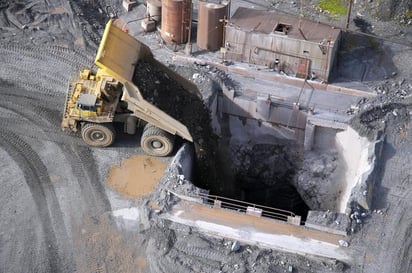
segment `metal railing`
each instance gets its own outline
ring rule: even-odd
[[[285,210],[275,208],[256,204],[238,200],[224,197],[220,196],[207,194],[203,193],[198,193],[199,197],[203,200],[204,203],[220,208],[228,209],[249,214],[251,214],[250,211],[254,212],[258,212],[259,216],[270,218],[283,221],[288,221],[288,217],[295,217],[296,215],[292,212]]]

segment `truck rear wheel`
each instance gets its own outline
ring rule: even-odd
[[[174,145],[174,136],[150,124],[147,124],[144,129],[141,139],[141,147],[146,154],[153,156],[161,157],[169,155],[173,151]]]
[[[81,134],[84,141],[84,142],[90,146],[97,147],[105,147],[109,146],[114,142],[115,136],[115,130],[112,124],[103,124],[87,123],[82,126]]]

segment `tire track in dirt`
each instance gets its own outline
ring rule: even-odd
[[[107,22],[109,18],[117,15],[123,11],[120,8],[122,1],[116,0],[104,1],[93,1],[89,2],[75,1],[70,1],[70,5],[72,10],[74,14],[78,15],[78,19],[80,22],[81,30],[83,33],[83,38],[86,44],[86,48],[89,48],[93,50],[97,50],[102,34],[103,34],[104,26]]]
[[[15,113],[19,116],[25,118],[23,119],[16,118],[14,122],[13,118],[10,119],[0,118],[0,122],[3,128],[8,128],[9,131],[17,134],[35,139],[41,139],[44,141],[50,141],[62,144],[72,143],[81,146],[87,146],[76,133],[65,133],[60,128],[60,115],[56,115],[56,113],[47,109],[40,107],[35,107],[35,104],[31,104],[29,99],[21,99],[14,98],[13,102],[10,100],[0,100],[0,109],[6,109]],[[17,100],[22,104],[14,104]],[[26,129],[30,127],[30,131]]]
[[[64,93],[54,92],[58,86],[62,90],[61,83],[65,82],[64,89],[67,85],[67,79],[63,79],[59,77],[59,69],[54,70],[47,66],[44,70],[36,71],[35,76],[33,80],[26,77],[21,77],[20,85],[23,85],[25,90],[20,90],[12,85],[19,82],[16,78],[11,82],[8,85],[10,91],[1,90],[1,93],[5,94],[5,101],[0,103],[1,107],[12,111],[23,117],[36,125],[39,129],[34,131],[39,133],[39,135],[35,134],[31,130],[27,135],[61,144],[74,143],[77,151],[82,150],[76,154],[79,156],[68,162],[76,162],[76,167],[72,169],[76,172],[76,176],[82,180],[87,177],[96,192],[105,192],[98,180],[96,167],[92,165],[92,159],[90,151],[77,135],[73,133],[69,134],[63,133],[60,128],[61,116],[61,110],[64,104]],[[26,55],[24,59],[20,62],[8,62],[8,67],[9,75],[21,75],[20,71],[30,75],[27,65],[35,65],[39,67],[38,60],[44,61],[44,63],[50,63],[50,59],[57,59],[56,65],[52,65],[61,68],[66,66],[77,71],[78,67],[83,66],[87,63],[91,65],[91,58],[77,52],[62,47],[54,46],[45,47],[41,49],[16,45],[7,45],[6,49],[9,61],[21,54]],[[103,207],[110,209],[107,205],[108,204],[107,197],[100,195],[96,200],[105,200]],[[85,200],[88,200],[93,194],[90,190],[85,192]],[[62,148],[67,150],[71,158],[74,151],[64,148],[68,145],[63,145]],[[44,72],[51,71],[51,75]],[[89,153],[89,157],[84,155]],[[83,170],[80,174],[78,170]],[[32,89],[34,92],[27,91]],[[63,72],[62,75],[67,76]]]
[[[23,136],[28,136],[36,140],[47,141],[51,141],[59,147],[59,156],[65,159],[61,162],[69,162],[68,171],[69,177],[75,177],[75,187],[81,195],[81,202],[76,204],[77,210],[83,218],[99,224],[87,225],[87,234],[82,234],[82,228],[78,229],[77,224],[82,227],[84,223],[79,223],[71,222],[72,228],[76,234],[70,234],[76,239],[71,243],[76,243],[78,239],[90,240],[85,251],[92,253],[87,256],[89,266],[86,269],[94,269],[94,264],[93,259],[105,260],[108,254],[103,250],[107,243],[102,240],[101,236],[92,237],[101,233],[102,225],[110,225],[117,226],[113,220],[103,223],[101,219],[103,214],[111,211],[110,203],[105,193],[104,184],[100,182],[101,178],[93,156],[92,150],[85,145],[81,139],[75,134],[67,135],[60,130],[61,115],[59,107],[50,104],[55,102],[56,96],[41,95],[37,99],[37,94],[19,88],[10,84],[6,93],[13,93],[4,95],[5,100],[0,102],[0,114],[2,109],[9,111],[4,118],[0,118],[0,123],[4,126],[17,134],[21,132]],[[84,256],[80,254],[80,265],[84,268]],[[120,251],[114,247],[114,251]],[[78,258],[75,253],[76,262]],[[26,131],[25,128],[32,128]],[[13,124],[13,119],[17,122]],[[73,195],[71,191],[68,195]],[[91,238],[89,234],[93,234]]]
[[[26,97],[12,95],[12,100],[8,95],[4,95],[5,101],[0,101],[0,107],[11,111],[22,117],[29,122],[25,123],[21,120],[16,119],[15,124],[13,120],[8,121],[4,119],[0,119],[0,123],[5,125],[10,130],[21,133],[26,136],[36,139],[40,139],[54,142],[65,152],[64,155],[73,165],[71,166],[74,174],[77,178],[85,201],[89,204],[91,208],[104,208],[103,211],[110,211],[110,205],[104,190],[104,186],[100,183],[98,174],[90,148],[75,133],[67,134],[61,130],[60,126],[61,118],[59,110],[53,110],[43,107],[43,105],[50,105],[50,98],[47,100],[40,100],[33,103],[30,92]],[[24,129],[31,125],[31,130]],[[68,143],[74,144],[69,147]]]
[[[62,46],[54,45],[47,45],[40,47],[16,44],[5,44],[0,42],[1,50],[5,51],[5,57],[10,56],[17,53],[23,60],[29,59],[33,59],[45,61],[52,60],[59,61],[55,64],[66,64],[71,66],[76,65],[92,64],[94,59],[95,58],[83,51],[71,49]]]
[[[20,116],[20,118],[0,118],[0,127],[4,128],[8,128],[8,131],[12,132],[22,137],[26,137],[35,140],[49,141],[54,143],[63,145],[71,144],[78,146],[87,147],[87,146],[82,140],[80,136],[74,133],[66,133],[61,131],[42,129],[32,126],[34,124],[27,120],[22,120]],[[0,102],[0,108],[5,109]]]
[[[77,73],[80,69],[91,68],[93,65],[93,57],[92,57],[84,52],[68,49],[63,47],[55,46],[34,47],[18,45],[10,45],[0,43],[0,59],[3,63],[1,71],[5,74],[13,76],[14,74],[14,79],[32,84],[34,82],[44,82],[47,88],[54,89],[50,87],[50,83],[61,83],[67,80],[73,73]],[[24,73],[20,74],[12,73],[9,69],[13,69],[17,72]]]
[[[88,207],[96,216],[106,212],[111,211],[111,206],[107,196],[105,193],[105,189],[97,170],[91,149],[87,145],[81,146],[70,145],[72,146],[64,145],[60,146],[67,161],[71,163],[72,172],[77,179],[83,198],[88,205]]]
[[[0,132],[0,144],[3,148],[13,159],[19,166],[24,175],[26,184],[28,187],[37,209],[39,218],[39,223],[42,227],[43,233],[43,240],[46,246],[48,265],[50,272],[69,272],[67,266],[74,263],[70,260],[71,254],[60,248],[58,240],[66,241],[68,238],[62,215],[55,191],[51,183],[47,169],[38,154],[33,150],[29,144],[25,142],[18,136],[8,131],[4,130]],[[28,251],[31,248],[23,248]],[[24,256],[29,255],[27,252]]]
[[[56,93],[52,95],[45,94],[32,92],[27,92],[25,88],[24,90],[13,88],[13,85],[5,86],[7,83],[2,82],[1,95],[6,98],[5,101],[10,101],[17,102],[15,101],[29,102],[33,105],[39,105],[39,107],[47,108],[48,109],[61,112],[58,114],[62,116],[61,107],[64,105],[65,98],[64,94],[60,93]]]
[[[104,184],[94,157],[101,157],[102,153],[93,153],[93,149],[88,148],[76,134],[61,133],[60,125],[67,85],[67,80],[73,78],[82,69],[92,68],[94,54],[88,55],[86,51],[77,51],[57,46],[30,46],[0,43],[0,93],[4,97],[0,104],[0,126],[7,129],[0,133],[0,147],[8,146],[7,152],[13,155],[13,159],[23,171],[27,186],[33,196],[37,209],[27,215],[37,220],[35,224],[42,227],[35,237],[25,237],[15,242],[19,248],[28,245],[21,257],[27,257],[27,262],[35,272],[100,272],[113,268],[107,272],[135,272],[134,261],[136,252],[133,243],[126,242],[128,247],[133,246],[124,254],[122,234],[118,233],[116,223],[110,216],[111,206],[105,192]],[[58,15],[40,23],[50,25],[50,33],[40,30],[36,41],[47,40],[56,33],[61,35],[61,30],[65,28],[64,22],[71,23],[70,28],[78,29],[79,18],[70,11],[69,19],[59,20]],[[83,26],[87,28],[85,40],[94,40],[95,50],[102,34],[104,23],[93,26],[86,22]],[[50,9],[57,8],[63,3],[66,10],[77,4],[72,1],[47,1],[36,7],[35,13],[42,6],[47,16]],[[11,234],[22,235],[29,227],[21,228],[19,233],[4,231],[7,236]],[[75,246],[79,239],[86,245],[84,250]],[[12,43],[22,38],[22,31],[16,30],[18,34]],[[74,220],[79,215],[86,222],[78,223]],[[67,234],[63,220],[67,221],[67,230],[76,234]],[[14,272],[29,272],[16,267]],[[61,162],[70,166],[61,166],[62,170],[58,170]],[[88,11],[88,16],[99,11]],[[102,14],[101,19],[107,20],[106,16]],[[72,200],[78,201],[69,207]],[[57,158],[53,162],[53,152]],[[31,249],[39,250],[34,254]],[[26,9],[27,4],[20,3]],[[73,33],[69,31],[67,38]],[[90,6],[86,3],[84,8]]]
[[[70,169],[69,173],[73,173],[76,179],[81,197],[86,205],[77,204],[77,210],[81,212],[80,214],[87,218],[94,219],[99,222],[100,217],[103,213],[111,210],[110,204],[105,193],[104,185],[100,181],[100,177],[94,161],[92,152],[76,134],[67,135],[61,131],[60,126],[61,116],[60,111],[48,108],[51,101],[54,101],[55,96],[41,95],[42,98],[36,98],[37,94],[20,89],[10,84],[6,93],[15,93],[13,94],[4,94],[4,100],[0,101],[0,113],[5,112],[5,117],[0,118],[0,123],[4,128],[8,128],[8,133],[17,135],[28,136],[32,138],[34,142],[41,141],[50,141],[56,144],[59,148],[59,156],[65,159],[64,161],[70,163]],[[104,256],[104,252],[100,255],[99,250],[105,242],[97,241],[91,245],[97,249],[87,249],[87,251],[98,252],[97,256],[91,255],[92,258],[97,257]],[[88,232],[100,233],[100,225],[97,225],[95,230],[88,230]],[[50,243],[51,239],[43,244],[47,250]],[[61,243],[70,245],[71,242],[64,239]],[[47,219],[40,220],[48,225]],[[44,272],[58,272],[53,269]],[[0,92],[4,91],[0,86]],[[54,104],[52,108],[58,108]],[[85,236],[87,240],[92,238]],[[71,234],[71,236],[80,236],[76,235]],[[115,226],[114,222],[110,223]],[[49,257],[48,253],[45,257]],[[30,139],[27,140],[32,143]]]

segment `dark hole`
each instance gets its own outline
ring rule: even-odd
[[[249,148],[241,147],[230,147],[231,151],[221,150],[216,159],[216,179],[207,181],[204,185],[200,177],[196,181],[198,186],[209,190],[211,195],[215,195],[233,199],[267,207],[289,211],[302,217],[302,221],[306,220],[309,208],[291,183],[294,175],[295,164],[292,160],[288,158],[287,149],[281,146],[261,144]],[[242,205],[240,202],[236,205]]]
[[[242,185],[240,189],[241,189],[240,196],[244,201],[261,205],[275,208],[283,210],[290,211],[302,217],[302,220],[305,221],[309,210],[309,208],[303,200],[297,191],[294,186],[291,185],[289,181],[284,181],[272,186],[266,185],[258,181],[254,181],[250,184],[251,180],[247,178],[239,179],[238,182]]]

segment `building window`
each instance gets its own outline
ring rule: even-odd
[[[277,33],[288,34],[289,29],[290,31],[291,25],[283,24],[284,23],[280,23],[275,26],[274,31]]]

